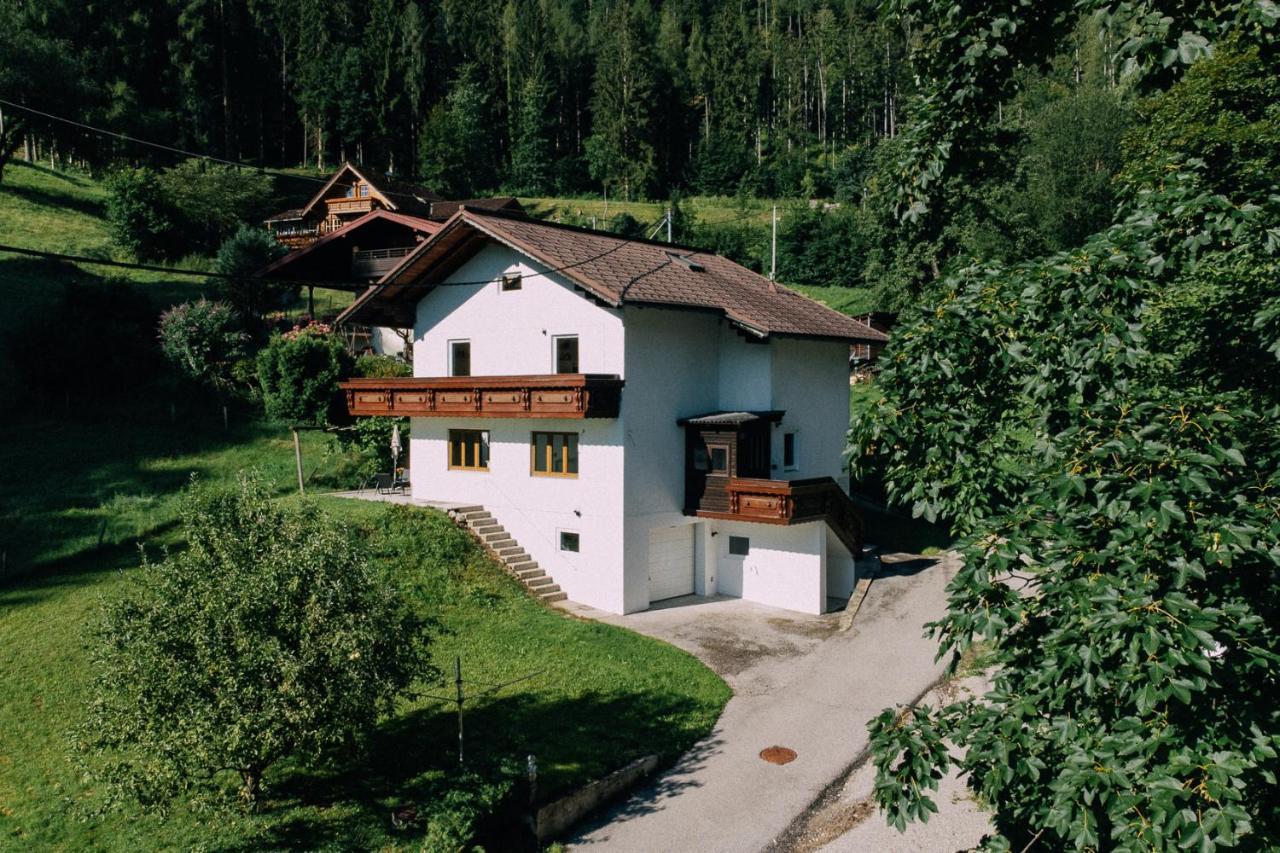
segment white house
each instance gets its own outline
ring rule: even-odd
[[[353,304],[338,321],[414,328],[414,378],[360,379],[343,384],[352,414],[410,416],[413,498],[466,504],[468,516],[518,574],[542,591],[619,614],[646,609],[655,601],[693,593],[730,595],[813,614],[825,611],[828,596],[848,596],[854,581],[854,554],[861,546],[861,523],[849,502],[843,454],[848,420],[850,343],[885,339],[877,332],[710,252],[528,219],[520,214],[463,208]]]

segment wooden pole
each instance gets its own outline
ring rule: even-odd
[[[769,278],[771,281],[775,279],[776,273],[776,255],[777,233],[777,207],[775,203],[772,208],[772,223],[771,246],[771,264]]]
[[[460,766],[464,763],[464,743],[463,710],[464,699],[460,663],[460,656],[455,656],[455,685],[458,722],[458,739],[459,761]]]
[[[292,431],[295,454],[296,469],[299,493],[305,494],[303,474],[302,459],[298,429],[295,426]]]

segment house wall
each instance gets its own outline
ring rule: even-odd
[[[826,583],[827,531],[825,522],[813,522],[788,526],[717,520],[710,522],[712,547],[717,563],[716,592],[772,606],[813,614],[823,614],[826,604]],[[729,555],[729,536],[743,536],[750,540],[749,552],[745,557]]]
[[[772,408],[786,411],[783,421],[774,428],[774,438],[771,444],[773,476],[780,479],[798,479],[827,476],[833,477],[846,491],[848,487],[847,467],[844,460],[849,420],[849,393],[846,343],[815,340],[780,338],[770,342],[772,353],[771,370]],[[797,470],[784,470],[782,464],[783,432],[797,432]]]
[[[414,498],[482,504],[573,600],[614,612],[623,612],[623,471],[622,419],[586,419],[418,418],[411,422]],[[415,328],[414,371],[417,376],[447,376],[449,340],[470,339],[473,375],[515,375],[553,372],[551,337],[558,334],[578,334],[580,370],[591,373],[623,374],[623,331],[621,314],[590,301],[553,275],[534,275],[538,270],[510,249],[495,245],[483,249],[419,302]],[[579,474],[576,478],[533,476],[531,472],[530,434],[535,430],[579,433]],[[490,433],[490,462],[488,472],[449,470],[447,452],[448,429],[487,429]],[[579,531],[582,549],[576,554],[559,550],[559,530]],[[524,275],[521,291],[500,292],[501,275],[519,271]],[[481,281],[488,284],[450,285],[448,281]]]
[[[627,332],[625,341],[626,385],[623,392],[621,418],[625,441],[625,578],[624,613],[649,607],[648,530],[694,522],[683,514],[685,434],[677,419],[714,410],[718,405],[720,363],[720,318],[708,312],[628,306],[623,311]]]
[[[548,374],[554,372],[552,337],[562,334],[578,334],[580,371],[620,375],[624,373],[622,312],[605,308],[586,298],[556,274],[534,276],[539,269],[512,250],[492,243],[470,259],[418,304],[415,328],[414,367],[415,376],[448,376],[450,340],[471,340],[472,375]],[[519,271],[524,277],[521,290],[509,292],[500,291],[501,276]],[[450,281],[467,282],[482,281],[486,284],[450,285]]]

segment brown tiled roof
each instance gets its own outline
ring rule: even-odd
[[[263,221],[267,223],[282,221],[293,221],[302,219],[304,215],[303,208],[293,208],[271,215]]]
[[[887,340],[887,336],[846,315],[829,308],[711,252],[543,221],[508,212],[462,208],[441,230],[356,301],[338,320],[365,319],[372,322],[409,319],[409,307],[423,296],[426,288],[443,279],[482,244],[494,240],[508,245],[568,279],[608,305],[634,304],[716,310],[742,329],[758,336],[782,335],[879,342]]]
[[[430,218],[441,221],[445,221],[457,213],[462,206],[475,210],[502,210],[518,213],[524,213],[524,209],[516,197],[509,196],[499,196],[490,198],[436,201],[431,204]]]

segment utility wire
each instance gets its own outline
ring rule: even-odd
[[[209,271],[192,270],[158,265],[118,261],[18,247],[0,244],[0,252],[41,258],[110,267],[155,272],[194,277],[234,280],[248,280],[256,277],[251,275],[239,275]],[[310,282],[305,280],[285,279],[270,277],[257,277],[263,281],[296,284],[300,286],[309,285],[325,287],[366,289],[371,285],[368,281],[326,281]]]

